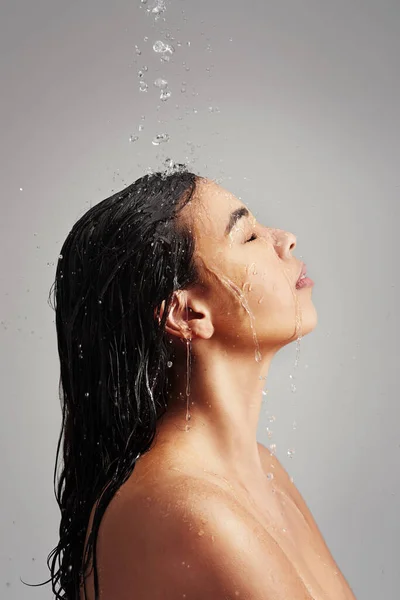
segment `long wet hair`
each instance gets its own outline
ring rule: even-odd
[[[195,243],[189,227],[177,218],[180,211],[192,198],[200,177],[187,171],[184,165],[178,165],[173,172],[147,175],[92,207],[74,225],[62,247],[54,284],[54,305],[60,368],[59,390],[62,412],[62,425],[58,442],[54,475],[54,490],[61,513],[58,544],[46,559],[52,578],[40,585],[51,583],[56,599],[78,600],[85,573],[93,555],[94,563],[95,600],[99,591],[96,557],[96,544],[100,523],[106,509],[116,492],[132,473],[138,458],[149,450],[155,437],[157,421],[167,410],[167,376],[173,349],[164,329],[173,293],[198,282],[198,273],[194,260]],[[91,509],[99,498],[85,555],[83,553]],[[61,441],[63,452],[63,466],[57,485],[56,478]],[[161,321],[155,315],[164,299],[165,308]]]

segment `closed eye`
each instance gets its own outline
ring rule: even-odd
[[[251,241],[255,241],[253,240],[257,239],[257,235],[256,234],[252,234],[251,238],[244,243],[247,243]]]

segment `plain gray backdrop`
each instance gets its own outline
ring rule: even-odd
[[[58,542],[59,513],[53,494],[53,469],[61,419],[58,391],[59,366],[53,312],[47,302],[61,246],[75,221],[93,205],[169,159],[188,163],[195,172],[214,178],[244,201],[263,224],[293,231],[297,236],[296,258],[305,261],[314,284],[313,298],[320,318],[316,330],[302,340],[299,365],[295,369],[296,345],[284,348],[272,362],[262,408],[257,439],[266,445],[276,443],[276,453],[306,500],[333,555],[359,600],[397,600],[400,594],[399,493],[400,444],[398,268],[400,107],[400,3],[393,0],[284,1],[168,0],[161,19],[149,11],[156,0],[80,0],[1,0],[0,32],[1,106],[1,370],[2,400],[0,406],[1,472],[1,564],[0,597],[9,600],[52,599],[51,586],[29,588],[20,582],[40,583],[49,577],[45,558]],[[158,40],[175,47],[169,61],[161,61],[152,46]],[[162,102],[154,82],[159,76],[167,80],[171,97]],[[158,146],[151,144],[155,134],[169,134],[169,141]],[[148,84],[147,91],[139,91],[140,80]]]

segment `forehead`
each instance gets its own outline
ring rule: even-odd
[[[242,202],[238,200],[235,195],[211,180],[203,179],[196,185],[196,192],[191,203],[190,218],[192,227],[197,240],[211,238],[223,240],[225,236],[225,231],[229,221],[230,214],[236,209],[244,206]]]

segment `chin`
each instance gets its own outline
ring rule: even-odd
[[[302,337],[312,332],[316,327],[318,323],[318,317],[316,309],[313,303],[310,303],[310,305],[302,309],[302,326],[301,331]],[[297,339],[297,336],[294,337]]]

